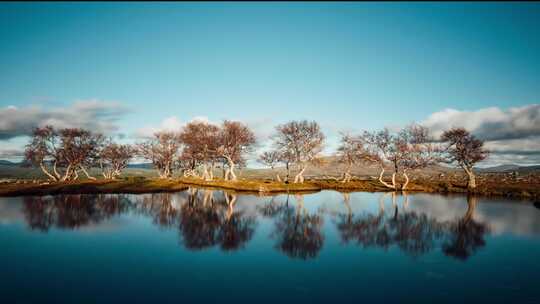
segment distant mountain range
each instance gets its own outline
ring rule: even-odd
[[[524,173],[526,174],[532,172],[536,172],[540,171],[540,165],[526,166],[521,166],[513,164],[508,164],[506,165],[501,165],[492,167],[484,168],[479,168],[478,170],[479,172],[494,173],[499,173],[512,172],[516,171],[520,173]]]
[[[522,174],[527,174],[533,172],[540,172],[540,165],[526,166],[522,166],[514,164],[507,164],[505,165],[501,165],[492,167],[482,168],[475,169],[479,172],[490,173],[499,173],[512,172],[516,171]],[[150,163],[137,163],[128,165],[128,168],[139,169],[153,169],[153,165]],[[0,167],[20,167],[22,163],[20,162],[14,162],[6,160],[0,160]]]
[[[139,163],[135,164],[130,164],[129,163],[128,168],[145,169],[153,169],[153,167],[152,163]]]
[[[9,166],[18,166],[22,164],[19,161],[18,163],[9,161],[7,160],[0,160],[0,165]]]

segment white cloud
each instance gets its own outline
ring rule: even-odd
[[[175,116],[172,116],[165,119],[161,122],[159,126],[155,127],[156,126],[146,126],[139,129],[135,132],[135,137],[142,138],[151,138],[156,132],[163,131],[176,131],[181,129],[182,125],[179,119]]]
[[[513,163],[518,164],[540,164],[540,104],[532,104],[519,107],[514,107],[504,110],[497,107],[484,108],[474,111],[462,111],[454,109],[447,109],[432,114],[425,120],[420,123],[431,129],[433,135],[437,138],[446,130],[453,127],[463,127],[478,137],[486,141],[485,145],[492,153],[485,164],[492,165]]]
[[[439,136],[446,130],[452,127],[463,127],[479,137],[486,140],[516,139],[540,135],[540,104],[533,104],[520,107],[515,107],[504,110],[497,107],[493,107],[485,108],[474,111],[463,111],[452,109],[447,109],[432,114],[421,123],[432,130],[434,136]]]
[[[254,133],[258,140],[262,143],[262,142],[266,142],[274,132],[275,131],[275,127],[271,118],[263,118],[261,119],[250,120],[245,123],[249,126],[249,127]]]
[[[8,106],[4,108],[0,108],[0,140],[4,140],[22,136],[30,135],[33,129],[37,127],[42,127],[46,125],[51,125],[57,128],[72,128],[79,127],[106,134],[114,132],[118,130],[117,121],[129,111],[118,103],[102,101],[93,99],[95,100],[81,100],[75,101],[70,107],[48,109],[37,106],[31,106],[23,108],[18,108],[14,106]]]
[[[199,122],[210,123],[210,121],[208,117],[204,116],[196,116],[192,118],[189,122]],[[213,123],[216,124],[218,123]]]
[[[0,148],[0,159],[21,159],[24,155],[24,151],[20,149],[6,149]]]
[[[160,124],[156,126],[148,125],[138,129],[135,131],[134,136],[136,138],[145,138],[147,139],[152,137],[156,132],[165,131],[178,131],[182,129],[187,123],[196,121],[200,122],[211,123],[207,116],[196,116],[192,118],[192,119],[188,121],[183,123],[177,116],[170,116],[172,117],[165,118]]]

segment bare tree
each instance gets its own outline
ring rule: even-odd
[[[179,134],[177,132],[163,131],[154,134],[154,138],[143,143],[137,144],[137,150],[140,155],[146,159],[151,161],[154,166],[158,171],[159,177],[163,179],[172,177],[173,172],[175,168],[175,163],[179,158],[179,150],[181,143]]]
[[[192,163],[196,165],[201,164],[203,169],[202,178],[206,180],[213,180],[213,171],[215,163],[217,160],[217,152],[219,145],[219,127],[210,123],[199,121],[194,121],[187,124],[180,135],[184,148],[183,153],[184,157],[191,159]],[[207,168],[209,164],[211,168]]]
[[[279,152],[279,162],[283,164],[284,165],[286,170],[286,175],[284,180],[286,182],[284,183],[288,183],[290,179],[290,174],[291,166],[294,162],[295,161],[295,157],[292,151],[287,149],[285,149]]]
[[[467,185],[469,189],[474,189],[476,186],[475,175],[473,169],[474,165],[488,157],[489,153],[483,146],[484,142],[473,135],[463,128],[454,128],[444,132],[441,137],[441,140],[446,143],[446,161],[450,163],[457,163],[466,173],[468,177],[468,183]]]
[[[51,173],[47,167],[47,163],[52,163],[55,172],[59,161],[58,156],[59,142],[57,133],[52,126],[46,126],[42,128],[35,128],[33,131],[30,143],[26,145],[25,152],[25,161],[34,166],[39,166],[42,171],[50,180],[55,182],[60,180],[57,174]]]
[[[280,155],[278,151],[273,150],[271,151],[267,151],[262,153],[259,157],[258,162],[262,163],[264,165],[268,166],[273,171],[275,167],[280,161]],[[280,182],[281,180],[280,175],[276,173],[276,180]]]
[[[76,128],[71,129],[64,129],[60,130],[60,139],[61,143],[59,151],[61,158],[66,164],[66,176],[71,176],[66,179],[72,179],[71,175],[74,175],[73,179],[77,179],[78,175],[77,170],[81,169],[88,179],[96,180],[89,174],[85,167],[91,167],[97,163],[99,149],[102,144],[104,139],[101,134],[95,134],[87,130]]]
[[[228,169],[225,174],[225,180],[237,180],[236,174],[234,172],[235,165],[245,163],[244,154],[252,151],[256,141],[254,133],[245,125],[240,122],[224,120],[218,136],[219,142],[219,146],[217,150],[217,154],[228,162]]]
[[[392,134],[386,127],[384,130],[372,132],[364,131],[363,136],[362,134],[363,139],[367,145],[367,148],[370,154],[370,159],[379,164],[381,168],[381,171],[379,177],[379,181],[385,186],[392,189],[396,189],[396,175],[399,170],[399,166],[405,155],[406,151],[406,145],[398,135]],[[385,171],[385,163],[389,161],[392,165],[394,170],[392,174],[392,184],[389,184],[382,179]]]
[[[184,148],[181,153],[178,160],[178,165],[180,170],[182,170],[183,174],[184,177],[188,177],[192,176],[197,177],[197,173],[196,170],[199,164],[200,164],[200,160],[194,157]]]
[[[114,179],[121,175],[122,170],[126,168],[129,163],[129,161],[133,158],[136,151],[133,147],[129,145],[125,145],[117,144],[110,140],[104,146],[99,153],[99,165],[102,171],[102,175],[107,179]]]
[[[442,159],[441,155],[442,151],[441,147],[430,137],[429,128],[413,123],[401,130],[399,135],[403,144],[403,156],[401,159],[400,164],[403,169],[402,172],[405,182],[402,187],[402,190],[406,190],[410,180],[407,172],[410,170],[415,170],[424,168],[439,163]]]
[[[391,132],[386,128],[381,131],[369,132],[365,131],[361,137],[366,144],[366,158],[372,161],[379,163],[381,170],[379,177],[379,181],[386,187],[397,190],[396,179],[396,175],[401,172],[406,181],[401,189],[406,190],[410,180],[408,175],[408,171],[427,167],[435,164],[441,160],[441,149],[430,137],[428,128],[413,123],[398,132]],[[383,178],[386,163],[390,163],[393,169],[391,185],[384,181]]]
[[[292,151],[283,148],[280,150],[275,149],[262,153],[257,161],[269,167],[273,170],[278,164],[282,164],[285,166],[286,174],[283,182],[288,183],[290,179],[290,172],[292,164],[294,164],[296,159]],[[280,175],[276,172],[276,177],[277,181],[281,182],[282,180]]]
[[[277,150],[281,152],[283,156],[289,160],[289,157],[292,158],[299,171],[295,177],[294,182],[297,183],[303,183],[304,179],[303,175],[309,163],[315,160],[323,147],[325,136],[321,131],[318,122],[304,120],[302,121],[293,121],[280,125],[276,127],[277,133],[274,138],[274,145]]]
[[[82,170],[89,179],[96,179],[90,176],[86,168],[94,165],[97,159],[97,155],[99,148],[103,141],[103,136],[100,134],[95,134],[87,130],[75,128],[68,128],[57,131],[51,126],[35,129],[30,143],[26,146],[25,155],[26,160],[35,165],[39,166],[44,173],[53,181],[66,181],[79,179],[78,170]],[[46,162],[52,163],[52,173],[46,167]]]
[[[343,183],[349,182],[352,178],[351,171],[352,166],[360,162],[365,161],[371,159],[369,153],[365,150],[364,143],[362,137],[349,135],[350,134],[341,133],[341,141],[340,145],[337,150],[338,162],[342,163],[346,165],[346,169],[343,175]]]

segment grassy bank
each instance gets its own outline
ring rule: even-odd
[[[381,185],[377,180],[368,179],[364,180],[356,180],[346,183],[331,179],[322,179],[310,180],[300,184],[286,183],[260,179],[249,180],[227,181],[220,179],[209,181],[193,178],[179,178],[166,180],[130,177],[115,181],[99,180],[93,181],[89,180],[64,183],[51,183],[51,184],[20,181],[16,182],[0,184],[0,196],[42,195],[63,194],[123,193],[175,192],[184,190],[191,186],[230,190],[240,192],[273,193],[296,192],[314,192],[322,190],[334,190],[343,192],[364,191],[370,192],[393,191]],[[499,182],[487,182],[478,185],[474,193],[484,196],[501,196],[536,200],[540,199],[540,188],[530,184],[507,184]],[[416,180],[408,185],[407,192],[454,193],[467,193],[466,184],[443,180]]]
[[[163,192],[173,192],[185,190],[188,186],[172,180],[144,179],[140,178],[131,178],[127,179],[114,181],[100,180],[93,181],[89,180],[73,182],[44,184],[19,182],[17,183],[8,183],[0,185],[0,196],[42,195],[65,194],[84,194],[107,193],[140,193]]]

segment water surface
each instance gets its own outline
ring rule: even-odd
[[[133,302],[179,303],[184,302],[331,302],[445,302],[537,303],[540,280],[540,212],[531,203],[505,200],[430,194],[352,193],[347,195],[329,190],[314,194],[269,196],[237,195],[220,191],[190,189],[184,192],[137,195],[65,195],[34,197],[0,198],[0,259],[1,263],[0,288],[3,303],[38,302],[42,303]]]

